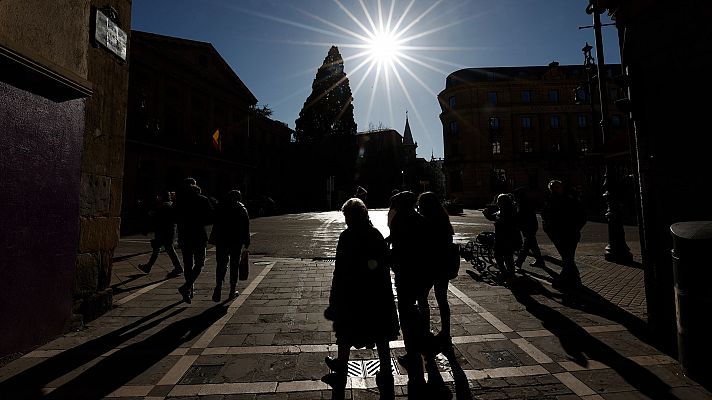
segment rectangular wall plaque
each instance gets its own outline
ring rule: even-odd
[[[100,10],[96,10],[95,27],[95,33],[94,37],[97,42],[124,61],[126,60],[127,35],[116,23],[111,20]]]

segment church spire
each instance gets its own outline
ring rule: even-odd
[[[413,139],[413,138],[409,124],[408,117],[408,112],[406,109],[406,120],[403,137],[403,144],[406,145],[414,145],[415,143]]]

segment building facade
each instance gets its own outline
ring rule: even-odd
[[[554,61],[547,66],[474,68],[456,71],[448,76],[445,89],[438,96],[442,111],[440,117],[443,126],[444,160],[447,197],[460,201],[467,207],[480,207],[491,202],[496,195],[516,188],[525,187],[535,199],[542,201],[547,183],[550,179],[559,179],[579,190],[581,196],[588,199],[594,213],[601,210],[602,154],[611,154],[610,149],[617,148],[619,173],[627,175],[630,164],[627,139],[627,116],[615,109],[612,102],[621,97],[621,90],[611,81],[620,71],[620,65],[606,65],[606,74],[608,78],[609,107],[607,140],[603,140],[598,124],[600,120],[598,108],[590,103],[592,91],[586,90],[588,79],[582,66],[573,65],[563,66]]]
[[[37,0],[0,2],[0,116],[0,181],[4,182],[0,196],[0,250],[4,254],[0,272],[0,356],[29,349],[110,309],[112,300],[110,284],[112,257],[119,233],[128,68],[126,60],[131,11],[131,0],[49,2]]]
[[[391,194],[395,190],[411,190],[417,192],[418,186],[423,174],[422,167],[416,161],[417,142],[414,142],[407,115],[403,135],[393,129],[376,129],[358,133],[357,138],[358,151],[355,166],[355,184],[364,188],[368,191],[368,207],[388,207]]]
[[[219,198],[230,189],[241,189],[246,200],[260,196],[284,197],[282,180],[284,176],[280,168],[286,168],[283,161],[289,148],[292,131],[284,124],[271,120],[256,110],[257,100],[245,85],[210,43],[134,31],[131,38],[132,49],[129,92],[127,139],[122,232],[136,232],[142,225],[146,208],[151,207],[156,195],[163,190],[175,190],[185,177],[194,177],[206,196]]]

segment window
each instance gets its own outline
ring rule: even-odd
[[[587,127],[587,116],[585,115],[579,115],[578,118],[578,125],[580,128],[584,128]]]
[[[533,152],[533,148],[531,142],[526,140],[524,141],[523,142],[523,152],[525,153],[529,153]]]
[[[531,103],[532,101],[532,94],[530,90],[523,90],[521,93],[521,99],[523,103]]]
[[[588,90],[584,87],[578,87],[575,91],[575,101],[579,104],[590,103],[590,98],[588,92]]]
[[[455,96],[451,96],[448,101],[450,109],[455,109],[456,105],[456,98]]]
[[[621,127],[621,119],[619,115],[612,115],[611,118],[611,126],[615,128],[617,128]]]
[[[496,76],[494,72],[488,72],[487,75],[488,81],[494,81],[496,80]]]
[[[505,169],[497,168],[494,169],[494,174],[497,179],[502,182],[506,182],[506,173]]]
[[[587,140],[586,140],[583,139],[579,140],[579,147],[580,151],[584,153],[588,151],[588,144]]]
[[[521,120],[521,124],[523,129],[531,129],[532,127],[532,121],[531,117],[527,117],[522,117]]]
[[[497,92],[488,92],[487,94],[488,98],[488,102],[493,105],[497,104]]]
[[[555,115],[550,117],[550,127],[554,129],[556,129],[560,128],[560,117]]]
[[[490,117],[489,120],[489,128],[492,129],[499,129],[500,127],[500,121],[498,117]]]
[[[559,152],[561,151],[561,147],[559,142],[556,142],[552,143],[552,151],[555,152]]]
[[[549,101],[552,102],[559,102],[559,90],[557,89],[550,89],[548,93]]]
[[[451,121],[450,124],[450,133],[455,136],[457,136],[459,133],[459,126],[457,121]]]
[[[502,149],[501,148],[501,143],[498,141],[496,141],[492,143],[492,154],[501,154]]]

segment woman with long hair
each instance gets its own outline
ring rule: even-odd
[[[430,267],[428,271],[434,282],[434,294],[440,311],[441,321],[441,328],[437,336],[438,341],[440,345],[451,345],[450,316],[451,318],[450,308],[447,300],[448,280],[448,271],[443,264],[450,245],[453,241],[454,230],[450,221],[448,214],[435,193],[431,192],[423,192],[418,198],[418,211],[425,218],[428,236],[427,242],[430,249]],[[429,319],[429,307],[427,302],[422,302],[420,311]]]

